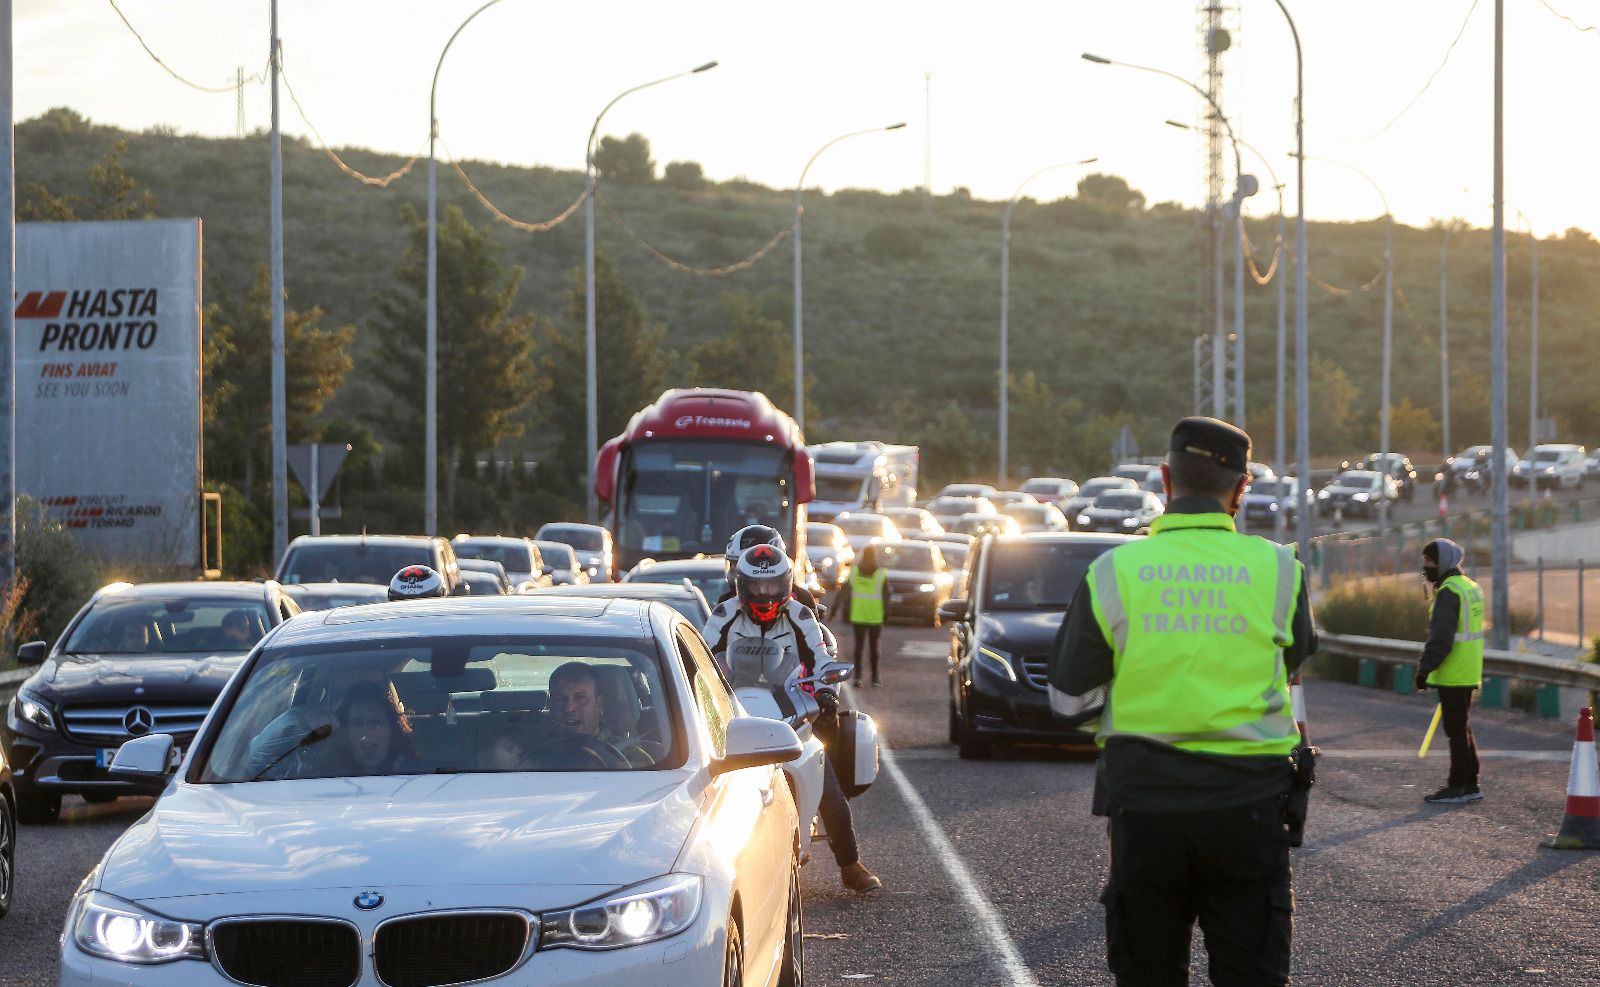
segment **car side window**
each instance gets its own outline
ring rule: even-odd
[[[727,725],[736,716],[733,697],[721,670],[702,642],[680,631],[676,636],[678,650],[691,686],[695,701],[710,732],[713,755],[720,758],[724,754]]]

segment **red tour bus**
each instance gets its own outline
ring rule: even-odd
[[[782,532],[792,557],[804,560],[805,507],[815,496],[813,465],[797,423],[761,393],[710,388],[672,389],[633,416],[623,434],[608,440],[597,453],[595,482],[597,497],[607,505],[614,546],[613,572],[624,573],[646,557],[660,560],[689,558],[698,553],[720,556],[732,534],[747,524],[765,523]]]

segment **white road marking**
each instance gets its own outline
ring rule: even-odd
[[[881,762],[889,777],[894,783],[938,861],[971,912],[988,949],[1012,987],[1039,987],[1039,983],[1023,961],[999,914],[983,893],[971,872],[930,811],[919,793],[900,770],[896,758],[880,734],[879,741]]]
[[[1319,758],[1388,760],[1417,760],[1416,751],[1408,749],[1336,749],[1320,748]],[[1477,753],[1480,759],[1501,759],[1564,762],[1570,759],[1570,751],[1542,750],[1484,750],[1480,748]]]

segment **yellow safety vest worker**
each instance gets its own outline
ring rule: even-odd
[[[1114,675],[1096,736],[1100,745],[1115,736],[1143,737],[1189,751],[1228,755],[1288,755],[1301,741],[1292,713],[1284,649],[1293,643],[1292,618],[1303,576],[1292,547],[1236,533],[1232,517],[1222,513],[1163,515],[1152,524],[1152,537],[1121,545],[1101,556],[1089,567],[1090,593],[1098,625],[1114,647]]]
[[[878,568],[870,576],[864,575],[858,570],[853,571],[850,580],[850,607],[849,620],[851,624],[874,625],[884,625],[883,589],[887,578],[885,570]]]
[[[1452,647],[1442,663],[1425,680],[1426,684],[1437,686],[1480,686],[1482,678],[1484,643],[1485,607],[1481,587],[1471,579],[1458,573],[1447,578],[1441,583],[1429,608],[1430,617],[1440,592],[1453,592],[1460,600],[1458,623]]]

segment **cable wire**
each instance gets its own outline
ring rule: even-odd
[[[1558,10],[1546,0],[1539,0],[1540,4],[1551,14],[1567,23],[1578,32],[1596,32],[1600,29],[1593,25],[1582,25],[1572,18]]]
[[[279,72],[285,88],[300,117],[314,136],[320,148],[339,169],[365,185],[386,188],[399,179],[410,173],[421,156],[420,152],[414,155],[399,168],[384,176],[370,176],[349,165],[328,145],[304,109],[290,82],[284,65],[280,64]]]
[[[1412,99],[1379,130],[1367,138],[1368,141],[1374,140],[1388,132],[1422,97],[1428,90],[1447,65],[1457,45],[1461,40],[1478,5],[1478,0],[1472,0],[1456,36],[1449,46],[1441,62]]]
[[[214,94],[233,93],[239,88],[239,82],[219,87],[206,86],[195,82],[180,74],[156,54],[120,8],[115,0],[108,0],[110,5],[147,54],[166,72],[179,82],[203,93]],[[246,78],[244,81],[259,83],[266,82],[264,70]]]
[[[1272,258],[1266,273],[1262,274],[1256,264],[1253,252],[1253,244],[1246,228],[1241,224],[1241,230],[1248,269],[1252,278],[1256,284],[1264,286],[1270,283],[1278,269],[1284,250],[1285,246],[1283,237],[1274,234],[1274,248]]]
[[[1353,289],[1340,287],[1325,281],[1312,272],[1307,272],[1307,278],[1328,293],[1340,297],[1346,297],[1361,292],[1366,292],[1372,290],[1382,281],[1384,273],[1380,268],[1378,273],[1369,281]]]
[[[685,273],[713,277],[721,277],[751,268],[793,233],[794,225],[792,221],[773,235],[770,239],[752,254],[741,260],[725,266],[712,268],[690,265],[677,260],[660,251],[648,242],[627,223],[605,198],[596,196],[610,216],[649,254],[656,260],[673,269]]]
[[[551,219],[539,222],[530,222],[519,220],[503,212],[475,185],[445,145],[445,149],[450,165],[469,191],[486,210],[497,220],[516,229],[526,232],[546,232],[558,226],[572,216],[584,202],[587,197],[587,188],[581,190],[578,196],[567,208]],[[442,138],[439,144],[444,145]]]

